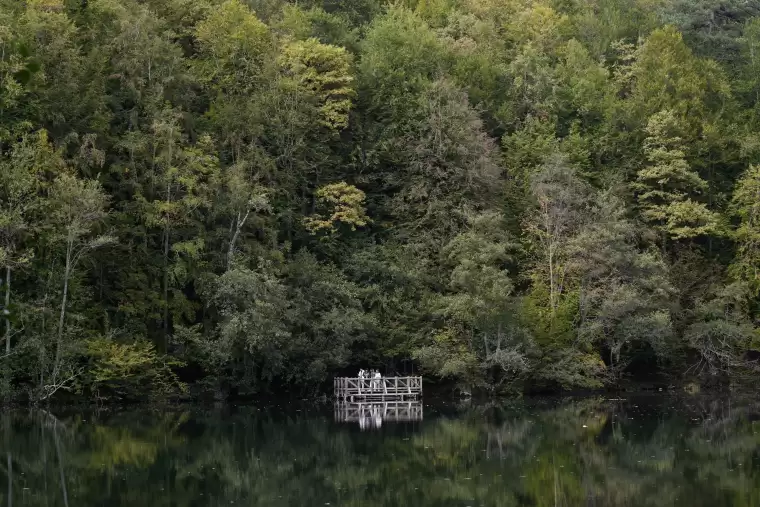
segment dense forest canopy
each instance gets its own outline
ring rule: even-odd
[[[760,269],[760,3],[744,0],[144,0],[0,0],[0,257],[3,309],[0,392],[4,399],[135,398],[187,391],[225,397],[278,391],[315,392],[335,373],[368,365],[392,372],[414,370],[465,390],[495,393],[618,386],[631,379],[728,385],[758,378]]]

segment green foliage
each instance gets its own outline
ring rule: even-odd
[[[702,203],[692,200],[692,196],[707,188],[707,183],[690,169],[683,150],[683,139],[678,135],[679,123],[672,111],[667,110],[653,115],[649,120],[646,130],[648,135],[645,141],[644,148],[649,165],[639,171],[634,187],[638,192],[637,198],[641,207],[642,218],[673,239],[683,239],[717,233],[719,218]]]
[[[630,107],[638,108],[631,112],[643,120],[661,111],[672,109],[675,116],[694,121],[698,121],[723,106],[730,95],[730,88],[724,75],[719,66],[713,61],[700,59],[694,56],[692,50],[684,43],[682,35],[671,25],[654,31],[634,53],[627,86],[631,87]]]
[[[45,172],[57,170],[55,155],[50,148],[45,130],[26,136],[12,147],[9,156],[2,160],[0,167],[0,239],[0,265],[13,268],[26,264],[33,252],[20,250],[24,237],[32,226],[30,218],[33,214],[41,184],[41,179]]]
[[[733,284],[719,290],[712,298],[704,297],[697,305],[695,311],[695,322],[686,330],[685,337],[689,343],[699,354],[699,360],[692,366],[694,373],[720,377],[725,380],[740,378],[755,378],[758,372],[756,363],[746,357],[749,350],[756,351],[760,344],[757,331],[752,325],[748,317],[748,295],[746,286],[739,284]]]
[[[445,53],[441,42],[430,27],[420,18],[405,8],[392,7],[387,14],[373,21],[362,44],[362,55],[359,66],[360,88],[367,93],[369,111],[380,117],[392,121],[396,118],[393,113],[399,114],[429,82],[437,78],[439,69],[445,65]]]
[[[510,384],[525,377],[530,367],[529,354],[533,352],[533,342],[528,334],[514,317],[513,284],[506,269],[517,246],[506,233],[502,217],[495,213],[486,213],[468,218],[469,230],[454,237],[442,250],[443,264],[450,270],[448,290],[431,302],[433,309],[445,319],[445,328],[436,334],[432,345],[423,346],[414,353],[424,367],[439,376],[459,378],[472,386],[482,387],[485,378],[491,385]]]
[[[353,78],[350,73],[350,58],[345,49],[320,43],[315,39],[311,38],[304,41],[296,41],[284,47],[280,62],[287,76],[293,79],[296,86],[305,93],[312,94],[316,102],[321,118],[319,123],[330,129],[338,129],[346,127],[348,123],[348,114],[351,107],[351,98],[354,94],[352,87]]]
[[[234,385],[243,392],[262,391],[261,384],[283,382],[307,391],[314,391],[322,383],[327,372],[345,364],[350,345],[362,335],[367,324],[357,297],[357,287],[349,282],[334,268],[320,264],[308,253],[297,254],[285,273],[278,273],[271,267],[264,267],[255,271],[239,268],[228,271],[213,283],[211,303],[220,316],[218,328],[204,335],[192,330],[182,330],[180,336],[196,349],[193,355],[228,387]],[[295,361],[303,361],[303,368],[296,370],[291,368]]]
[[[734,232],[738,247],[735,262],[731,265],[732,272],[737,279],[745,281],[756,295],[760,289],[760,275],[757,270],[760,266],[760,198],[760,166],[750,166],[737,183],[732,202],[732,211],[740,220],[740,224]]]
[[[415,103],[408,122],[402,125],[398,136],[391,139],[383,154],[404,169],[400,171],[389,170],[386,176],[387,186],[399,189],[391,199],[388,211],[408,234],[420,230],[441,230],[446,234],[433,240],[439,241],[460,230],[468,213],[493,206],[499,183],[499,171],[494,144],[484,131],[482,123],[462,92],[446,81],[432,82]]]
[[[735,1],[449,0],[288,2],[271,0],[38,0],[27,2],[0,1],[0,286],[3,393],[22,393],[34,401],[64,398],[85,387],[133,398],[149,379],[167,387],[179,380],[220,397],[284,390],[316,391],[343,368],[410,366],[467,391],[501,392],[614,385],[636,378],[710,372],[728,381],[751,378],[760,258],[756,214],[760,160],[760,29],[753,9]],[[742,310],[708,311],[738,285],[748,287]]]
[[[226,0],[217,8],[212,10],[209,16],[197,25],[195,35],[200,46],[199,75],[202,81],[210,83],[214,88],[222,92],[234,92],[249,91],[262,84],[267,75],[267,66],[270,62],[270,56],[275,49],[269,28],[262,22],[240,0]]]
[[[54,180],[50,189],[50,217],[53,223],[61,232],[52,238],[55,240],[74,244],[87,241],[95,226],[107,216],[105,208],[108,200],[107,196],[103,193],[101,185],[96,181],[84,181],[64,172]]]
[[[668,358],[672,341],[672,326],[669,301],[674,292],[667,279],[667,267],[655,252],[640,252],[636,246],[636,228],[625,216],[626,210],[621,200],[605,191],[597,196],[594,217],[579,234],[571,240],[569,270],[575,277],[579,277],[579,308],[578,339],[595,347],[602,345],[608,352],[608,374],[613,382],[617,381],[635,356],[635,351],[645,348],[653,349],[663,360]]]
[[[172,369],[184,365],[174,359],[162,357],[157,353],[154,345],[143,341],[124,344],[113,341],[108,338],[96,338],[87,342],[86,354],[89,361],[89,366],[87,371],[86,386],[98,399],[108,399],[112,396],[121,399],[142,399],[173,394],[185,390],[185,386],[179,381]]]

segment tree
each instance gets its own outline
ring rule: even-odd
[[[662,4],[657,13],[665,23],[674,25],[683,33],[686,40],[696,53],[718,61],[727,69],[734,67],[740,58],[740,41],[743,24],[760,15],[760,6],[739,0],[697,0],[693,1],[681,0],[673,0]]]
[[[289,300],[293,302],[296,310],[292,324],[292,342],[288,347],[288,364],[297,366],[289,370],[284,378],[288,383],[299,386],[305,393],[315,393],[319,391],[331,371],[335,371],[346,366],[352,358],[352,353],[356,346],[367,346],[369,331],[374,323],[365,313],[359,297],[360,287],[351,281],[334,265],[320,261],[314,255],[302,250],[295,255],[284,273],[289,289]]]
[[[50,218],[55,230],[53,241],[63,245],[63,281],[54,360],[47,383],[42,383],[41,399],[48,399],[61,388],[68,388],[70,382],[77,376],[76,371],[66,378],[62,376],[64,356],[64,341],[65,321],[70,279],[80,260],[91,251],[113,242],[113,237],[96,234],[97,228],[107,215],[106,209],[108,198],[97,181],[79,179],[64,172],[54,180],[49,192],[50,204]]]
[[[743,56],[739,70],[739,78],[732,84],[737,94],[740,97],[750,113],[750,118],[754,128],[758,119],[758,105],[760,105],[760,79],[757,77],[760,72],[760,19],[756,17],[746,21],[743,31],[743,35],[740,40],[741,44],[741,53]]]
[[[29,52],[29,47],[22,43],[16,20],[21,14],[17,9],[9,10],[4,9],[0,14],[0,69],[0,131],[0,139],[7,139],[16,133],[17,128],[23,125],[23,117],[19,118],[24,98],[29,92],[28,86],[34,75],[40,71],[40,61]]]
[[[645,378],[692,373],[696,362],[710,378],[752,378],[751,358],[760,255],[755,210],[759,184],[760,25],[752,19],[758,8],[744,0],[322,0],[12,0],[0,0],[0,279],[0,303],[12,311],[0,317],[3,392],[36,399],[101,389],[104,396],[133,393],[141,382],[173,383],[173,377],[232,396],[293,389],[309,391],[344,368],[418,366],[438,381],[494,394],[511,390],[595,388],[640,374]],[[746,285],[750,293],[738,299],[734,283]],[[119,239],[102,249],[104,232]]]
[[[119,400],[136,400],[145,399],[146,395],[155,398],[171,395],[186,390],[186,386],[178,379],[172,368],[184,365],[170,358],[159,356],[154,345],[146,341],[138,341],[134,343],[120,343],[108,337],[88,341],[86,353],[90,362],[84,381],[100,402],[112,397]]]
[[[664,243],[667,238],[679,240],[718,232],[719,217],[702,204],[690,198],[707,189],[707,183],[691,170],[685,158],[683,139],[679,135],[679,122],[674,112],[670,110],[665,110],[652,116],[647,125],[644,149],[649,165],[639,171],[633,187],[637,192],[637,198],[643,218],[661,232]]]
[[[673,116],[683,119],[691,127],[721,112],[723,106],[730,96],[730,89],[724,74],[714,61],[698,59],[683,41],[683,37],[672,25],[653,31],[635,51],[627,77],[621,83],[624,87],[624,93],[629,94],[627,109],[643,127],[654,115],[671,109]]]
[[[280,60],[285,73],[299,89],[312,96],[319,113],[318,123],[328,129],[335,130],[346,127],[348,123],[348,113],[351,107],[351,98],[354,94],[352,86],[353,78],[350,73],[351,57],[344,48],[323,44],[313,38],[303,41],[295,41],[284,47]]]
[[[63,0],[34,0],[26,3],[22,13],[16,15],[14,42],[28,55],[27,70],[22,79],[28,97],[18,104],[23,107],[14,111],[18,120],[31,122],[34,129],[45,128],[55,140],[69,135],[87,132],[100,124],[106,116],[104,95],[102,91],[103,79],[102,61],[99,57],[89,58],[83,50],[77,39],[77,28],[63,7]]]
[[[197,70],[201,79],[220,93],[238,94],[253,90],[261,86],[267,74],[267,68],[272,62],[271,55],[274,49],[274,42],[267,26],[256,17],[254,13],[239,0],[225,0],[218,8],[211,11],[208,17],[197,24],[195,34],[198,40],[200,57]]]
[[[593,217],[570,242],[568,257],[568,273],[579,280],[578,339],[606,350],[609,380],[614,383],[620,380],[630,362],[636,359],[636,353],[652,351],[661,359],[667,358],[673,333],[670,310],[673,306],[670,302],[675,292],[668,282],[666,266],[656,252],[640,252],[637,247],[637,232],[633,223],[625,217],[626,209],[621,200],[610,191],[599,192],[594,202]]]
[[[390,140],[388,153],[384,153],[395,166],[386,175],[387,186],[397,190],[388,204],[390,213],[401,226],[400,230],[408,235],[423,230],[440,230],[438,240],[447,239],[462,229],[466,215],[492,206],[498,193],[500,174],[497,164],[494,142],[486,134],[481,120],[469,105],[464,94],[446,81],[436,81],[417,100],[413,114],[400,128],[400,135]]]
[[[757,364],[746,356],[748,351],[757,351],[760,346],[758,342],[757,333],[748,319],[749,309],[749,301],[747,287],[741,283],[735,283],[719,289],[713,294],[706,295],[696,306],[694,323],[689,326],[685,333],[686,342],[698,353],[698,359],[688,370],[697,374],[704,374],[730,381],[745,378],[755,379],[758,372]]]
[[[247,170],[245,161],[241,161],[223,171],[222,179],[215,203],[214,210],[217,215],[231,217],[226,254],[226,270],[232,269],[239,240],[253,215],[271,211],[271,206],[268,195],[267,189],[256,182],[255,175],[251,176]]]
[[[580,179],[561,153],[554,153],[530,179],[533,207],[526,212],[524,229],[528,237],[532,263],[530,273],[532,284],[523,304],[523,318],[532,331],[541,349],[542,355],[535,372],[537,382],[566,387],[599,387],[604,373],[604,364],[595,350],[586,343],[576,339],[574,324],[578,309],[579,293],[578,282],[570,270],[571,241],[593,220],[593,190]]]
[[[369,27],[362,48],[362,54],[358,69],[360,100],[365,100],[366,112],[381,121],[393,121],[400,116],[422,90],[432,81],[439,77],[439,71],[445,67],[447,60],[442,44],[433,31],[422,19],[407,9],[393,6],[386,14],[375,19]]]
[[[25,247],[25,238],[32,233],[34,207],[39,206],[38,193],[41,183],[40,178],[42,174],[48,171],[54,172],[60,169],[61,161],[58,154],[50,147],[45,130],[27,135],[19,142],[14,144],[8,157],[0,161],[0,263],[5,269],[4,285],[5,289],[4,309],[6,313],[4,334],[6,355],[11,353],[11,322],[9,317],[11,298],[12,272],[29,264],[34,251]]]
[[[344,182],[326,185],[318,189],[315,195],[319,208],[323,208],[325,215],[319,213],[305,218],[305,226],[313,234],[325,231],[328,235],[336,233],[341,225],[345,226],[354,231],[359,227],[367,226],[370,221],[365,212],[364,206],[365,194],[357,188]]]
[[[760,166],[750,166],[738,182],[732,200],[732,213],[739,218],[740,222],[734,234],[738,247],[731,269],[735,279],[746,282],[754,294],[760,291],[760,233]]]
[[[487,212],[479,215],[468,217],[469,229],[454,237],[441,251],[444,265],[450,269],[448,290],[434,299],[432,305],[435,312],[444,318],[444,328],[437,333],[433,343],[419,348],[414,354],[429,371],[442,377],[451,377],[465,383],[467,390],[484,385],[492,389],[511,385],[524,378],[530,369],[534,343],[513,314],[516,308],[513,293],[513,284],[506,269],[517,246],[506,233],[504,221],[496,212]]]
[[[573,169],[567,165],[565,158],[561,154],[556,154],[546,162],[538,173],[534,174],[531,180],[531,189],[537,209],[527,219],[525,227],[538,246],[536,253],[539,258],[534,276],[549,287],[548,304],[551,320],[555,317],[561,296],[565,288],[565,283],[567,245],[570,238],[576,234],[588,219],[590,190],[586,184],[577,178]]]
[[[170,111],[164,117],[153,123],[152,164],[148,188],[144,195],[138,197],[138,202],[142,202],[146,226],[160,228],[163,268],[163,317],[162,322],[165,344],[170,330],[170,287],[172,280],[183,278],[186,271],[180,262],[170,265],[170,255],[172,251],[179,259],[183,254],[192,260],[198,258],[204,245],[204,237],[199,235],[175,238],[176,230],[183,226],[193,226],[197,224],[194,215],[199,209],[208,206],[208,180],[218,169],[218,161],[213,151],[213,146],[209,137],[202,137],[196,146],[188,146],[180,128],[177,115]]]

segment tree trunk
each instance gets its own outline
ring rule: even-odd
[[[60,310],[59,318],[55,360],[53,367],[53,373],[52,377],[53,383],[55,383],[60,366],[65,316],[68,292],[69,276],[70,278],[72,255],[73,246],[70,242],[67,246],[65,270],[64,271],[64,284]]]
[[[251,210],[249,208],[241,219],[240,213],[237,214],[237,218],[235,222],[234,232],[231,238],[227,254],[227,268],[228,272],[231,269],[234,258],[234,255],[236,242],[249,216]]]
[[[240,213],[238,213],[236,218],[231,229],[232,233],[230,238],[230,242],[228,247],[226,265],[226,269],[228,272],[231,268],[234,256],[235,244],[240,231],[240,219],[241,221]]]
[[[169,305],[168,301],[169,283],[169,275],[168,271],[169,265],[169,248],[170,244],[169,239],[169,228],[167,224],[164,233],[163,258],[164,262],[163,285],[163,301],[164,303],[162,323],[163,330],[164,352],[166,352],[168,348],[169,314]]]
[[[6,313],[5,324],[5,349],[6,355],[10,354],[11,348],[11,325],[10,320],[8,315]],[[5,306],[4,311],[9,312],[8,307],[10,303],[10,294],[11,274],[11,270],[10,266],[6,266],[6,283],[5,302]]]
[[[552,318],[553,320],[555,313],[555,291],[554,268],[554,262],[553,248],[551,244],[549,247],[549,254],[548,258],[550,281],[550,306]]]
[[[610,370],[615,378],[616,381],[617,379],[617,375],[615,369],[616,362],[615,360],[614,345],[611,344],[610,355]]]
[[[39,345],[40,377],[40,396],[43,392],[44,388],[44,379],[46,364],[46,360],[45,345],[43,340],[39,340]],[[41,326],[42,334],[44,337],[46,326],[46,320],[47,304],[49,285],[45,286],[45,293],[43,299],[41,317]],[[53,266],[51,266],[51,273],[52,275]]]

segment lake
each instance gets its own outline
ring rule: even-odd
[[[36,506],[107,507],[278,506],[426,507],[451,506],[760,506],[760,402],[678,395],[617,398],[533,399],[488,405],[450,404],[390,407],[293,405],[281,407],[176,408],[68,413],[35,410],[5,411],[0,418],[0,506]]]

